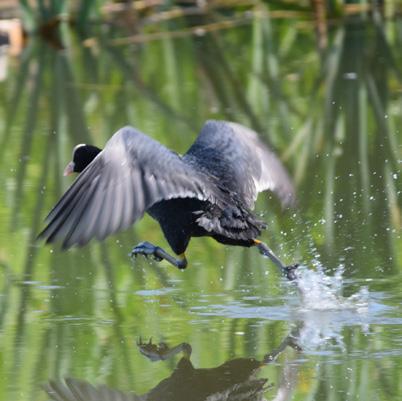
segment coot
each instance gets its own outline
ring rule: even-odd
[[[292,280],[296,266],[284,266],[267,245],[256,239],[266,225],[251,212],[259,192],[269,190],[276,194],[284,206],[290,206],[295,200],[294,188],[282,164],[272,151],[260,140],[256,132],[237,123],[211,120],[206,122],[196,140],[187,152],[182,156],[174,152],[132,127],[125,127],[116,132],[102,150],[92,145],[77,145],[73,152],[73,161],[66,166],[65,175],[75,172],[81,173],[47,216],[47,227],[38,235],[48,243],[62,242],[62,248],[67,249],[74,245],[82,246],[95,237],[100,240],[115,232],[126,229],[146,212],[158,221],[169,244],[178,257],[174,257],[161,248],[144,241],[132,250],[131,255],[151,255],[157,260],[164,259],[182,270],[187,266],[185,251],[192,237],[209,236],[221,243],[248,247],[256,246],[262,254],[269,257]]]

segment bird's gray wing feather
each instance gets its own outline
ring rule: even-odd
[[[256,132],[237,123],[211,120],[206,122],[196,140],[183,158],[186,162],[216,176],[218,181],[231,191],[238,194],[251,210],[259,192],[266,190],[271,190],[278,196],[283,206],[290,206],[295,201],[295,194],[293,185],[283,165],[276,155],[261,141]]]
[[[124,393],[118,390],[111,389],[104,385],[96,387],[89,383],[71,378],[67,378],[65,381],[51,381],[44,386],[44,390],[48,393],[52,400],[59,401],[144,401],[143,397],[132,394]]]
[[[63,249],[68,248],[75,244],[83,245],[94,237],[101,240],[111,234],[128,227],[141,216],[153,204],[164,199],[194,197],[203,200],[215,201],[210,185],[206,185],[206,178],[182,160],[180,156],[166,148],[158,142],[131,127],[124,127],[114,134],[105,147],[78,177],[51,211],[46,220],[48,224],[39,236],[50,242],[62,241]]]

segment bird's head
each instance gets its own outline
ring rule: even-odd
[[[102,150],[92,145],[80,144],[75,146],[73,150],[72,159],[67,165],[64,171],[64,176],[70,175],[74,173],[79,173],[83,171],[93,160]]]

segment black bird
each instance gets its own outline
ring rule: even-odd
[[[221,243],[248,247],[257,246],[261,253],[271,258],[290,279],[294,278],[295,266],[285,267],[267,246],[257,239],[266,225],[251,213],[259,191],[270,190],[276,193],[284,206],[291,205],[295,199],[293,186],[282,164],[272,151],[259,139],[257,133],[237,123],[211,120],[206,122],[195,142],[183,156],[179,155],[132,127],[125,127],[116,132],[107,143],[103,150],[90,145],[77,145],[73,152],[73,161],[66,166],[65,175],[75,172],[81,173],[47,216],[47,227],[38,235],[49,243],[61,241],[63,250],[75,245],[82,246],[95,237],[100,241],[111,234],[129,227],[146,212],[158,221],[168,242],[178,258],[173,257],[164,250],[147,242],[142,242],[132,250],[131,255],[151,255],[158,261],[164,259],[181,269],[188,265],[184,253],[192,237],[209,236]]]
[[[267,386],[268,378],[263,377],[261,369],[272,363],[289,347],[298,352],[302,351],[299,345],[299,328],[297,327],[283,340],[278,347],[265,355],[261,360],[247,357],[231,359],[216,367],[196,368],[191,360],[192,348],[190,344],[183,343],[171,348],[166,343],[155,344],[138,342],[140,353],[153,362],[166,360],[170,360],[174,355],[183,354],[169,376],[162,380],[146,393],[138,395],[133,392],[127,393],[102,385],[95,386],[86,381],[69,378],[62,380],[51,380],[43,386],[45,390],[52,400],[59,401],[186,401],[265,401],[264,394],[271,385]],[[296,384],[295,370],[290,370],[285,366],[282,383],[278,384],[276,399],[289,399]]]

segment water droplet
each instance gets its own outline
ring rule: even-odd
[[[343,74],[344,79],[349,80],[356,80],[358,76],[356,72],[347,72]]]

